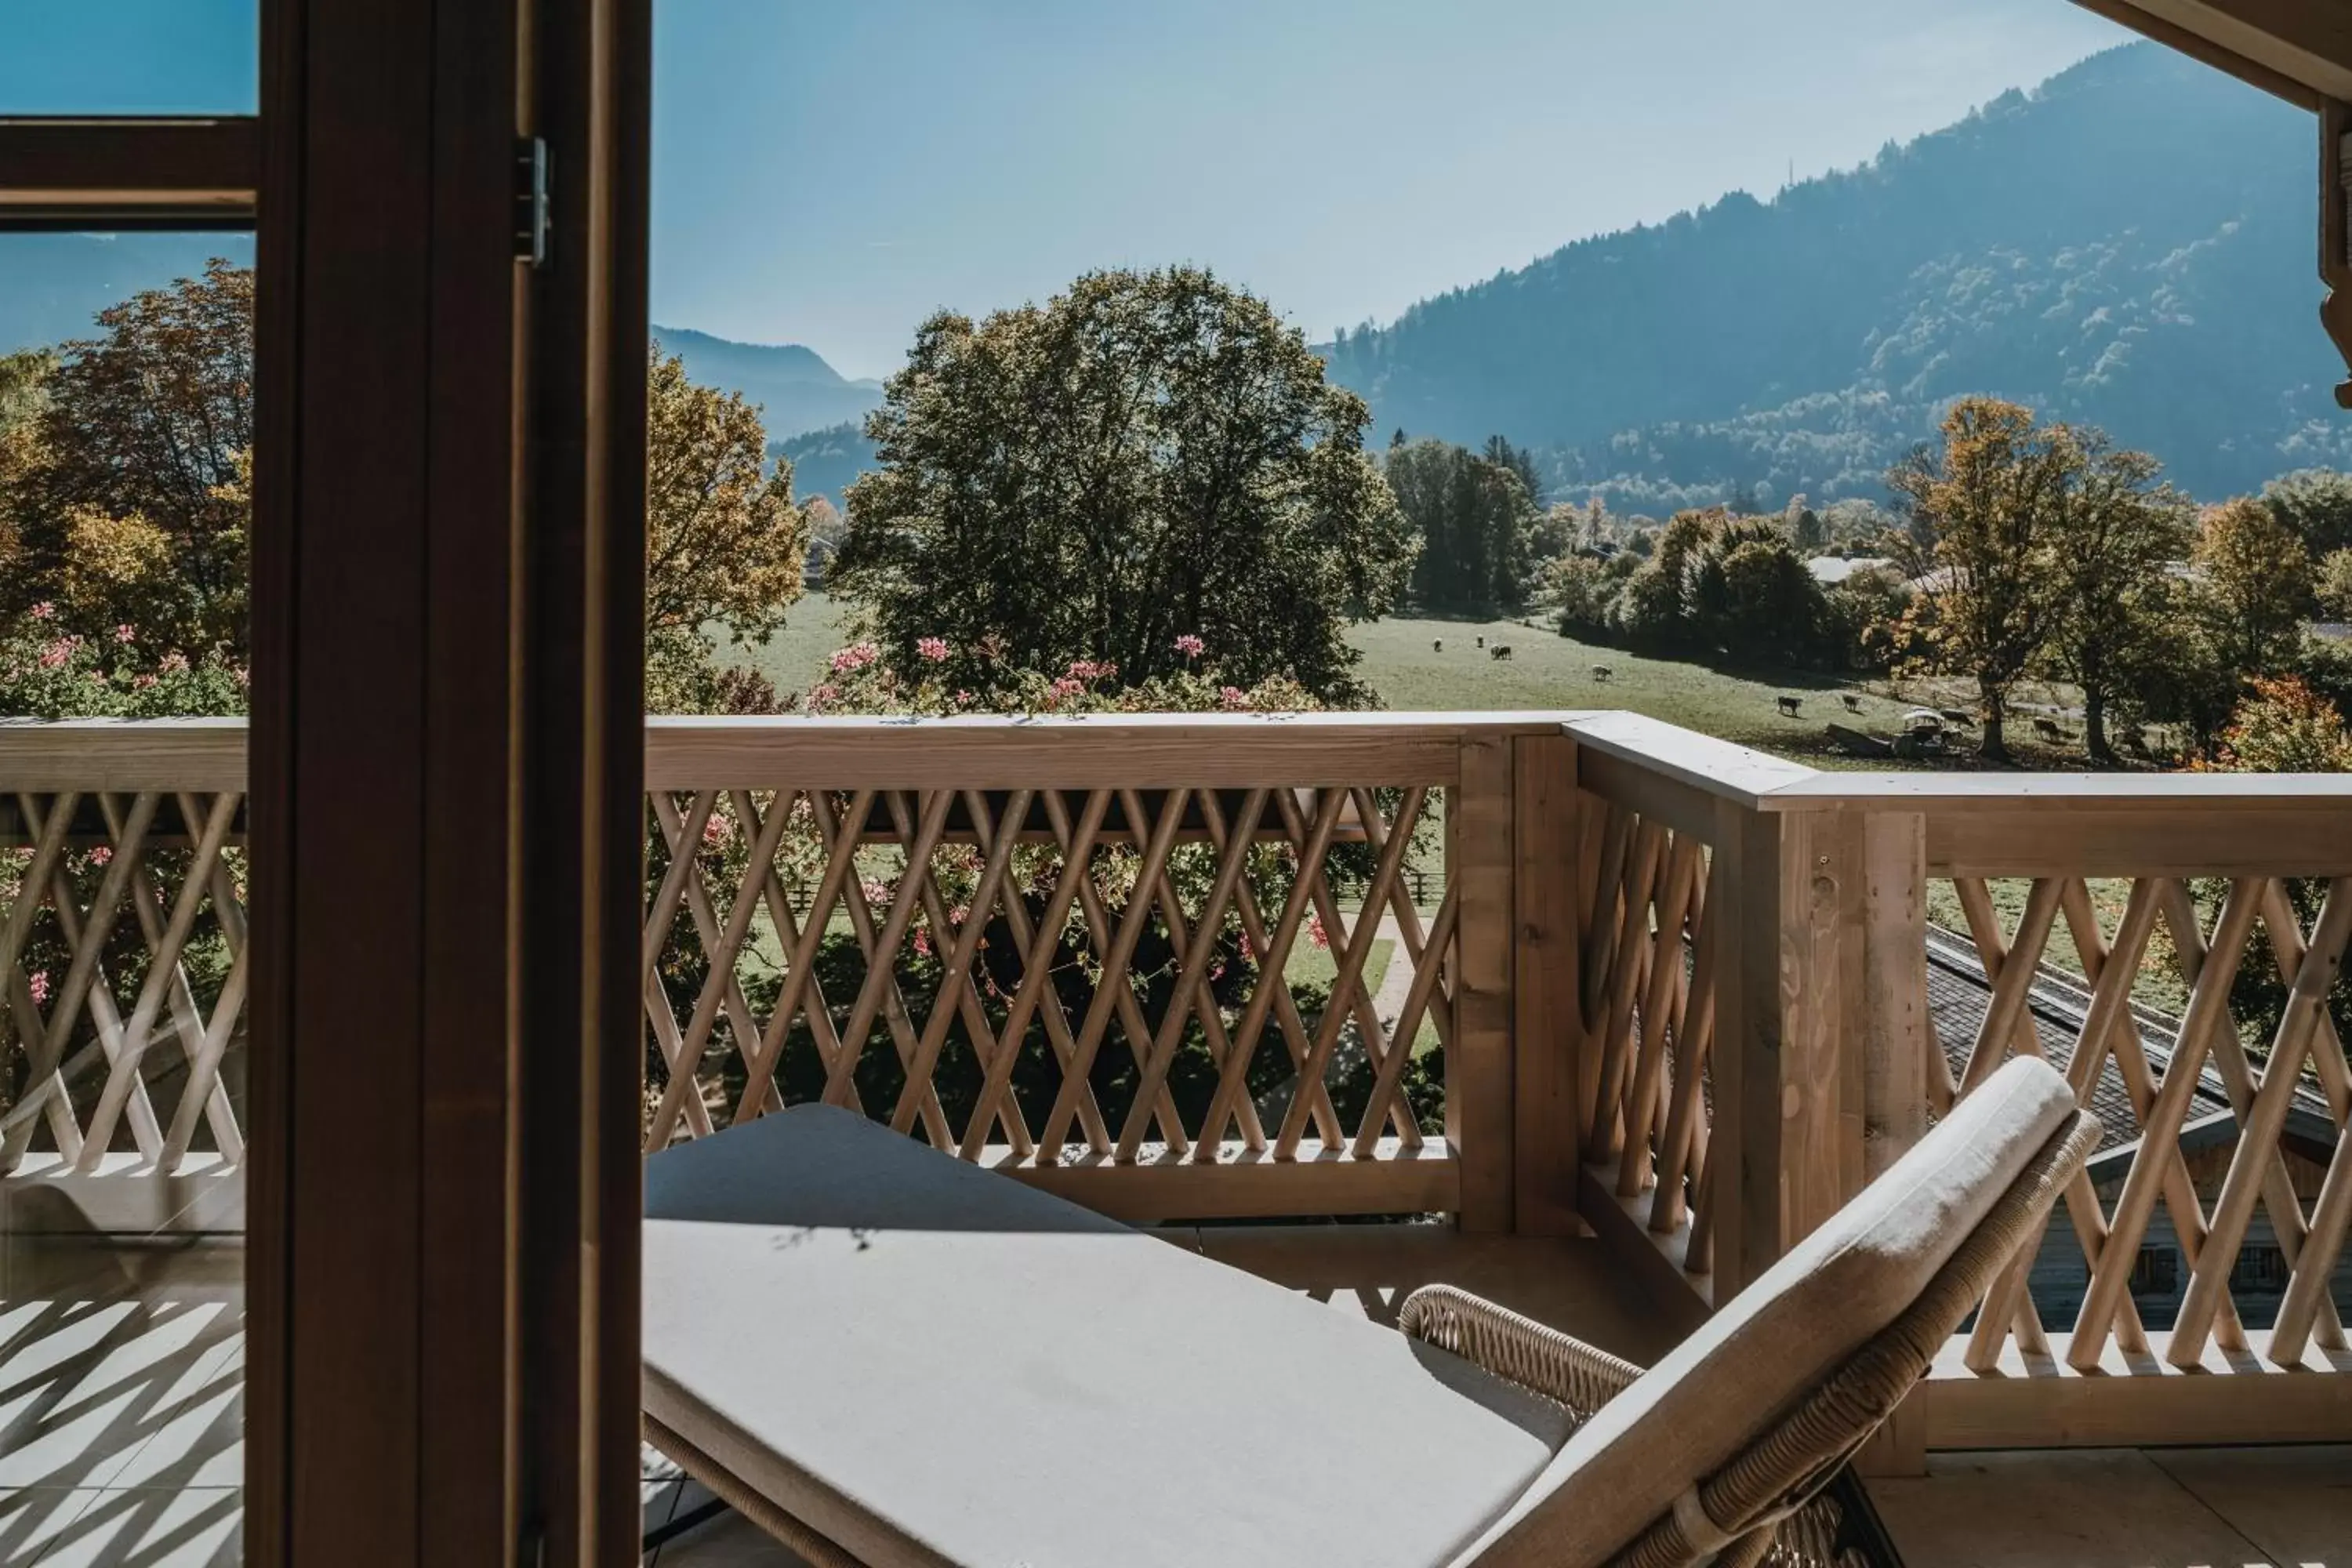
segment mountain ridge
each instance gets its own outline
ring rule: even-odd
[[[649,331],[663,352],[682,357],[693,380],[738,393],[762,408],[763,423],[772,444],[856,420],[882,402],[879,383],[845,379],[814,350],[800,344],[762,344],[736,342],[693,329],[654,324]]]
[[[2033,90],[2007,92],[1956,124],[1886,148],[1868,163],[1787,187],[1768,203],[1738,192],[1663,222],[1571,242],[1520,268],[1420,301],[1391,323],[1343,334],[1323,347],[1333,378],[1368,397],[1379,426],[1471,443],[1496,432],[1537,449],[1549,483],[1565,494],[1600,493],[1620,508],[1657,511],[1731,495],[1876,495],[1885,465],[1932,431],[1942,406],[1969,392],[2013,396],[2049,416],[2092,422],[2159,457],[2188,489],[2208,497],[2245,489],[2290,467],[2352,461],[2352,435],[2336,413],[2331,388],[2342,372],[2315,319],[2320,292],[2310,258],[2310,116],[2149,43],[2095,55]]]

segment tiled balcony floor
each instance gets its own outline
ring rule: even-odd
[[[157,1245],[31,1244],[20,1238],[0,1249],[0,1568],[185,1568],[236,1563],[239,1550],[242,1248],[215,1242]],[[1910,1568],[2352,1568],[2352,1446],[2258,1449],[2112,1450],[1936,1456],[1927,1479],[1874,1481],[1870,1489]],[[1321,1226],[1175,1230],[1169,1238],[1377,1321],[1388,1321],[1410,1289],[1439,1279],[1458,1284],[1643,1362],[1655,1359],[1672,1337],[1599,1242],[1460,1237],[1442,1227]],[[795,1560],[740,1519],[724,1514],[668,1543],[650,1561],[664,1568],[788,1568]],[[645,1494],[649,1525],[700,1500],[701,1492],[650,1454]]]

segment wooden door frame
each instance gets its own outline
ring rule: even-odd
[[[246,1555],[253,1564],[625,1563],[637,1558],[637,1085],[643,1059],[635,973],[641,887],[644,343],[650,0],[541,6],[525,0],[261,0],[261,113],[194,118],[0,120],[0,229],[254,228],[257,238],[250,786]],[[554,174],[545,265],[517,260],[518,139],[540,138]]]
[[[255,860],[276,868],[256,889],[256,1054],[271,1060],[280,1151],[248,1187],[254,1215],[282,1215],[283,1250],[255,1258],[255,1337],[281,1352],[251,1402],[248,1550],[253,1563],[628,1563],[637,1556],[637,1082],[642,1057],[634,973],[641,876],[643,456],[648,0],[538,7],[523,0],[263,0],[266,103],[259,213],[274,458],[256,476]],[[539,137],[553,174],[545,265],[516,259],[519,152]]]

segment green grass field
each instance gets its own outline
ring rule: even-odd
[[[1890,733],[1908,708],[1962,706],[1966,693],[1953,682],[1849,681],[1799,672],[1738,673],[1685,662],[1650,658],[1565,638],[1543,625],[1397,617],[1355,627],[1350,638],[1364,654],[1362,672],[1387,707],[1399,710],[1622,709],[1822,766],[1893,766],[1889,762],[1857,763],[1831,750],[1822,727],[1832,720],[1862,730]],[[785,630],[748,658],[787,694],[801,692],[821,677],[826,655],[849,640],[847,608],[819,593],[794,606]],[[2020,720],[2010,739],[2025,766],[2081,767],[2081,755],[2036,747],[2029,724]],[[2023,704],[2065,705],[2067,694],[2030,683],[2017,694]],[[1480,637],[1513,647],[1510,660],[1497,660],[1475,645]],[[1801,718],[1781,717],[1776,700],[1784,694],[1801,700]],[[1849,712],[1841,699],[1851,693],[1860,704],[1860,713]],[[1591,673],[1597,664],[1612,671],[1605,683]]]
[[[1362,672],[1389,709],[1399,710],[1626,710],[1822,767],[1885,768],[1903,763],[1847,758],[1830,749],[1822,727],[1832,721],[1867,731],[1890,732],[1908,708],[1965,706],[1968,692],[1955,682],[1846,681],[1794,672],[1745,674],[1685,662],[1649,658],[1560,637],[1548,627],[1517,622],[1397,617],[1356,627],[1351,637],[1364,656]],[[785,693],[798,693],[821,677],[826,655],[850,639],[845,607],[817,593],[795,606],[786,629],[751,658]],[[2013,724],[2011,744],[2025,767],[2063,769],[2086,766],[2079,750],[2040,746],[2025,717]],[[2145,1002],[2178,1008],[2182,987],[2167,962],[2145,967],[2134,991]],[[1930,890],[1930,919],[1957,931],[1967,929],[1950,884],[1937,881]],[[1989,887],[2005,930],[2014,928],[2028,884],[2003,880]],[[1328,977],[1328,955],[1302,948],[1288,965],[1293,982]],[[2113,927],[2126,886],[2102,881],[2091,888],[2104,922]],[[2017,693],[2021,704],[2067,707],[2073,693],[2030,682]],[[2062,929],[2044,956],[2058,968],[2078,967]],[[1384,942],[1373,954],[1365,981],[1376,991],[1388,957]],[[1782,718],[1776,702],[1782,694],[1801,699],[1801,718]],[[1476,640],[1514,649],[1508,661],[1496,660]],[[1847,710],[1842,699],[1851,693],[1861,706],[1859,715]],[[1606,682],[1593,676],[1596,664],[1610,668]],[[1425,1023],[1422,1048],[1434,1037]]]

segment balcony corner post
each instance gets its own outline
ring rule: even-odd
[[[1579,852],[1583,835],[1577,789],[1577,748],[1573,738],[1563,735],[1519,735],[1514,742],[1515,987],[1513,1120],[1516,1159],[1514,1227],[1520,1234],[1566,1236],[1583,1232],[1577,1206],[1585,1041],[1580,1005],[1578,916]]]
[[[1445,1135],[1460,1164],[1460,1228],[1478,1234],[1511,1232],[1517,1170],[1514,1151],[1514,985],[1516,977],[1513,766],[1512,742],[1507,736],[1471,734],[1460,744],[1458,785],[1447,798],[1447,883],[1459,889],[1453,1045],[1445,1064]]]

